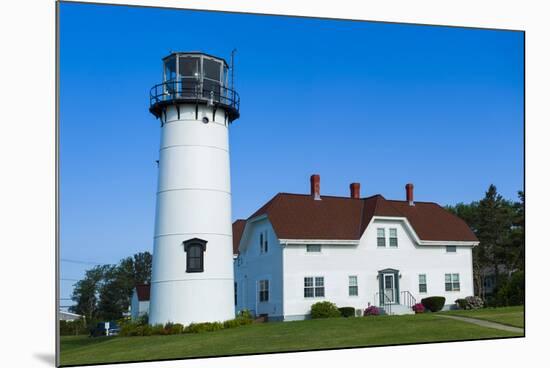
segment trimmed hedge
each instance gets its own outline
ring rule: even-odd
[[[184,333],[194,333],[209,332],[221,330],[224,328],[224,324],[223,324],[219,322],[206,322],[204,323],[192,323],[186,327],[185,328],[183,332]]]
[[[331,302],[327,301],[322,301],[324,302],[319,302],[312,304],[311,309],[311,319],[325,318],[340,317],[340,312],[335,304]]]
[[[436,312],[441,310],[443,307],[445,303],[445,297],[437,296],[431,296],[433,297],[428,297],[421,300],[421,302],[424,307],[432,312]]]
[[[353,307],[342,307],[338,309],[342,317],[354,317],[355,315],[355,308]]]
[[[228,328],[233,328],[250,324],[253,322],[249,311],[244,310],[234,319],[221,322],[216,322],[194,323],[184,327],[182,324],[169,322],[164,325],[160,324],[153,325],[145,324],[145,320],[141,319],[136,321],[128,321],[121,324],[121,329],[119,335],[124,337],[133,336],[169,335],[189,333],[198,333],[222,330]]]

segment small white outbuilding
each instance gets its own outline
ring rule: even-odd
[[[149,313],[150,291],[150,284],[142,284],[138,285],[134,288],[131,303],[131,318],[136,319],[144,315]]]

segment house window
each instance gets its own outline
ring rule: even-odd
[[[306,251],[309,253],[317,253],[321,252],[321,245],[313,245],[310,244],[306,245]]]
[[[349,276],[349,296],[358,296],[358,285],[357,276]]]
[[[204,253],[206,249],[206,245],[207,241],[198,238],[194,238],[184,242],[184,250],[186,253],[186,272],[190,273],[195,272],[204,272]]]
[[[397,229],[395,228],[390,228],[389,231],[389,243],[390,247],[396,247],[398,246]]]
[[[269,280],[260,280],[259,283],[259,301],[262,302],[268,302],[269,300]]]
[[[268,243],[267,234],[267,230],[260,232],[260,253],[267,253],[268,251]]]
[[[325,297],[324,288],[324,277],[304,277],[304,298],[320,297]]]
[[[452,274],[445,274],[445,291],[460,291],[460,284],[459,275],[458,273],[454,273]]]
[[[377,231],[377,246],[381,247],[385,247],[386,246],[385,235],[385,229],[383,228],[378,228]]]
[[[448,245],[447,247],[446,245],[446,252],[449,253],[456,253],[456,246],[452,246]]]
[[[419,292],[422,293],[426,293],[427,291],[427,286],[426,275],[424,274],[419,274]]]

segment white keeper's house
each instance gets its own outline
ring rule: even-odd
[[[413,201],[413,184],[406,184],[406,200],[389,200],[380,195],[361,198],[359,183],[350,184],[350,197],[323,196],[320,192],[320,176],[312,175],[310,195],[279,193],[246,220],[237,220],[233,225],[235,296],[236,310],[249,309],[256,315],[267,315],[270,320],[294,320],[308,318],[312,303],[325,300],[333,302],[339,307],[352,306],[359,315],[369,304],[379,306],[388,314],[412,313],[411,306],[427,296],[442,296],[446,297],[445,308],[450,308],[457,299],[473,295],[472,248],[480,242],[465,222],[435,203]]]

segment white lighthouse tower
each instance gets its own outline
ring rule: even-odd
[[[229,67],[224,59],[197,52],[177,52],[163,58],[163,82],[151,89],[151,102],[150,111],[161,122],[161,136],[157,198],[149,320],[151,324],[172,322],[186,325],[193,322],[221,321],[234,318],[234,286],[233,275],[230,173],[228,130],[230,123],[239,117],[239,96],[228,84]]]

